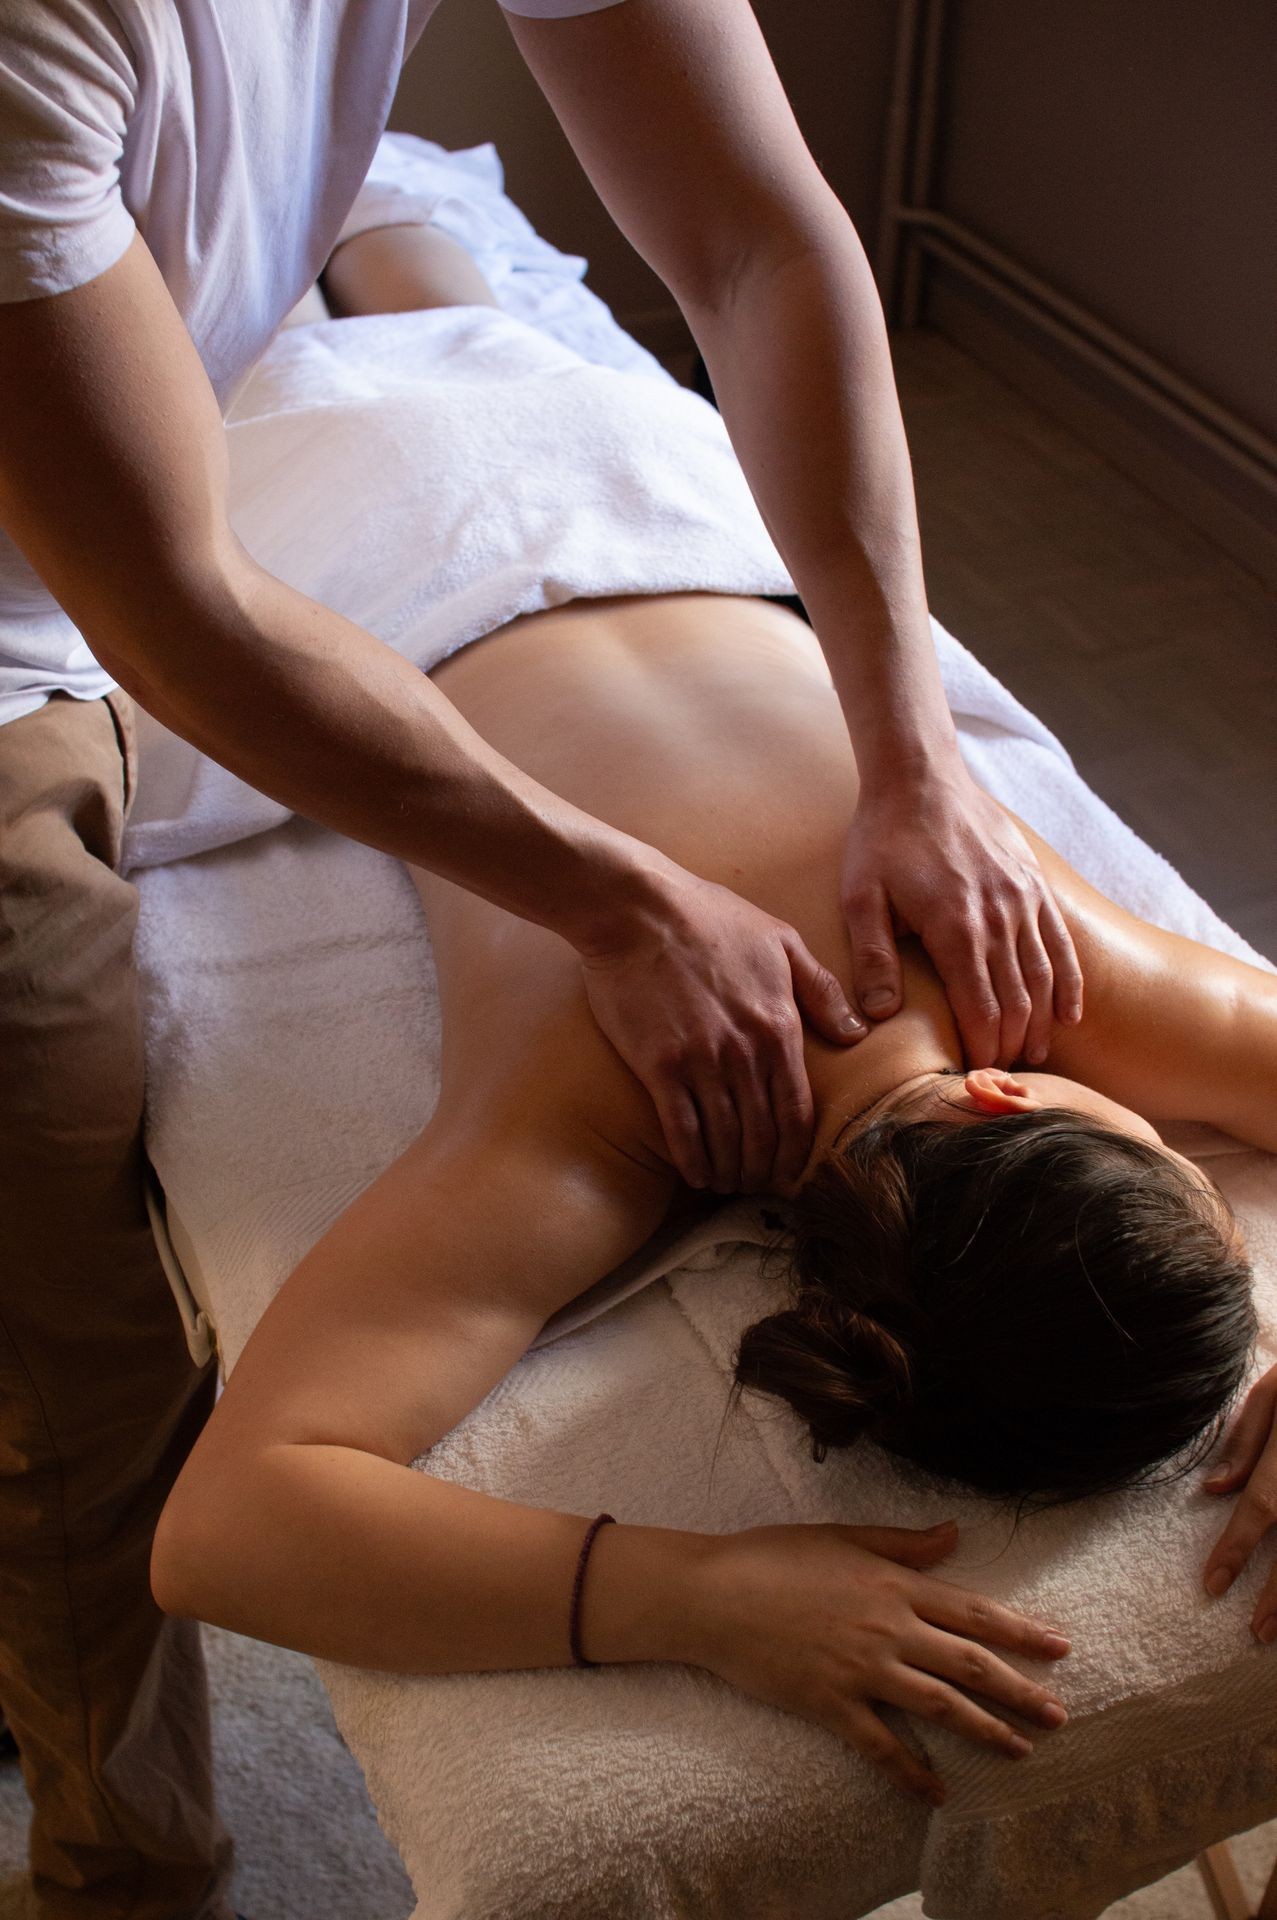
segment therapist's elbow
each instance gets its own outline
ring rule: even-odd
[[[100,664],[134,697],[160,718],[170,722],[166,709],[181,708],[204,693],[210,662],[228,635],[246,635],[253,622],[249,607],[261,570],[228,531],[227,540],[213,543],[202,553],[190,553],[133,573],[128,581],[105,584],[75,607],[67,607]]]

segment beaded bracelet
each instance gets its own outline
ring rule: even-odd
[[[587,1561],[596,1536],[603,1525],[614,1522],[614,1516],[608,1513],[600,1513],[590,1524],[585,1534],[578,1558],[572,1592],[569,1625],[569,1641],[573,1662],[578,1667],[596,1667],[599,1663],[585,1657],[581,1649],[580,1636],[580,1618],[581,1600]]]

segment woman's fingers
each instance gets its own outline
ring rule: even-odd
[[[921,1620],[966,1637],[986,1642],[1038,1659],[1058,1660],[1068,1654],[1071,1642],[1061,1629],[1019,1613],[986,1596],[920,1575],[910,1590],[910,1601]]]
[[[1269,1370],[1251,1389],[1240,1414],[1225,1440],[1223,1458],[1206,1481],[1207,1490],[1222,1494],[1242,1487],[1237,1503],[1205,1566],[1202,1580],[1207,1592],[1216,1598],[1227,1592],[1248,1561],[1253,1550],[1277,1522],[1277,1366]],[[1267,1588],[1251,1621],[1257,1635],[1277,1638],[1277,1624],[1268,1636],[1260,1631],[1277,1618],[1277,1594],[1270,1595]]]
[[[1242,1493],[1225,1528],[1208,1559],[1203,1578],[1206,1591],[1216,1598],[1227,1592],[1259,1543],[1277,1522],[1277,1473],[1272,1466],[1261,1466],[1252,1476]]]
[[[835,1729],[844,1739],[884,1772],[897,1786],[934,1806],[942,1804],[945,1790],[939,1776],[912,1752],[908,1746],[888,1729],[878,1715],[867,1705],[857,1704],[848,1708]]]
[[[907,1649],[911,1662],[918,1668],[954,1684],[971,1689],[1045,1727],[1057,1728],[1068,1719],[1065,1707],[1051,1691],[1011,1667],[986,1648],[964,1638],[920,1623],[916,1638]]]
[[[932,1674],[901,1663],[891,1669],[878,1685],[882,1690],[880,1697],[975,1742],[991,1747],[1013,1758],[1025,1758],[1032,1750],[1032,1743],[1006,1722],[957,1691],[945,1681]]]
[[[1253,1385],[1247,1396],[1241,1411],[1225,1436],[1219,1458],[1205,1478],[1204,1487],[1212,1494],[1224,1494],[1235,1490],[1246,1482],[1262,1455],[1273,1430],[1277,1383],[1277,1369]]]

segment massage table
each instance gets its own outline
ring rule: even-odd
[[[738,1694],[704,1671],[671,1665],[422,1677],[316,1663],[387,1835],[402,1855],[424,1920],[846,1920],[918,1887],[937,1920],[1080,1920],[1277,1810],[1277,1658],[1249,1634],[1249,1609],[1273,1562],[1269,1543],[1223,1601],[1204,1597],[1200,1571],[1226,1511],[1191,1479],[1084,1502],[1016,1524],[1005,1507],[930,1482],[865,1443],[817,1463],[790,1409],[748,1394],[725,1419],[735,1339],[783,1293],[773,1217],[742,1200],[651,1246],[552,1321],[507,1379],[414,1468],[537,1505],[710,1531],[801,1520],[924,1526],[954,1514],[961,1545],[939,1572],[1067,1626],[1075,1649],[1053,1677],[1072,1718],[1019,1763],[892,1712],[949,1786],[942,1810],[912,1802],[835,1736]],[[547,247],[504,194],[497,153],[388,136],[370,184],[394,218],[432,218],[473,251],[503,305],[299,326],[280,336],[236,401],[228,424],[237,530],[264,564],[377,632],[423,667],[520,612],[609,592],[793,593],[712,407],[668,378],[580,283],[585,263]],[[153,1219],[193,1354],[232,1369],[265,1305],[315,1238],[427,1121],[437,1090],[439,1021],[428,935],[414,888],[399,864],[287,814],[142,716],[140,785],[126,854],[139,891]],[[965,756],[977,776],[1108,894],[1143,916],[1267,966],[1085,786],[1059,742],[937,624],[935,642]],[[1219,1179],[1250,1241],[1263,1331],[1254,1371],[1277,1359],[1277,1160],[1202,1128],[1171,1136]]]

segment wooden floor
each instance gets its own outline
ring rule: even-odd
[[[1277,601],[1266,587],[1204,536],[937,334],[917,329],[894,337],[897,379],[913,459],[930,604],[937,618],[1058,734],[1089,784],[1259,950],[1277,961]]]

